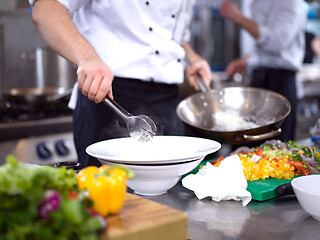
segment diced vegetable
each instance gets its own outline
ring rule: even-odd
[[[320,153],[313,147],[299,146],[295,141],[283,142],[276,140],[270,140],[272,141],[267,141],[261,145],[253,148],[241,147],[230,154],[238,154],[242,163],[245,176],[248,181],[263,179],[267,178],[290,179],[297,175],[308,175],[314,173],[314,172],[319,173],[320,169]],[[214,165],[218,166],[222,159],[213,163]]]

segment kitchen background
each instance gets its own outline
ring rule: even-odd
[[[31,10],[27,0],[0,0],[0,7],[0,138],[0,159],[4,159],[6,152],[14,149],[17,153],[24,149],[35,148],[33,155],[27,156],[16,156],[20,159],[34,158],[38,164],[47,161],[48,165],[63,162],[76,162],[76,156],[73,144],[72,133],[72,113],[67,107],[67,99],[62,98],[57,101],[54,109],[43,107],[40,111],[33,109],[21,109],[17,106],[9,105],[4,99],[7,89],[22,88],[41,88],[48,87],[58,89],[58,94],[68,92],[76,80],[75,69],[71,64],[48,49],[46,44],[31,21]],[[220,17],[219,8],[222,0],[197,0],[191,27],[192,31],[192,44],[196,51],[208,60],[211,65],[215,81],[213,88],[218,82],[220,86],[247,85],[249,75],[237,76],[232,79],[223,78],[223,70],[230,61],[250,51],[253,44],[251,37],[232,23]],[[297,127],[295,131],[296,140],[310,137],[309,129],[313,126],[320,117],[320,77],[319,71],[306,67],[299,75],[299,104],[297,114]],[[320,2],[308,3],[308,21],[305,29],[320,37]],[[246,15],[250,16],[250,4],[252,0],[233,1],[240,6]],[[186,84],[182,84],[181,89],[182,96],[187,96],[194,91]],[[315,59],[314,67],[320,68],[320,63]]]

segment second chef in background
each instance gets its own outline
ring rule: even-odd
[[[145,114],[150,116],[162,130],[161,134],[168,135],[183,135],[183,124],[178,118],[175,110],[177,105],[180,101],[178,85],[184,82],[184,69],[190,82],[194,86],[194,76],[198,74],[203,78],[206,83],[210,83],[211,73],[209,65],[204,59],[194,52],[188,43],[190,36],[189,26],[192,18],[194,0],[149,1],[85,0],[29,0],[33,7],[32,19],[35,24],[49,45],[61,55],[79,68],[77,69],[79,93],[76,98],[72,95],[71,100],[76,99],[74,114],[74,137],[79,160],[83,167],[90,165],[101,165],[97,160],[87,155],[85,151],[86,147],[95,142],[112,138],[128,136],[126,128],[119,125],[123,124],[109,108],[99,102],[108,94],[114,97],[119,104],[133,114]],[[185,56],[190,64],[185,68]]]
[[[303,0],[254,0],[252,3],[252,19],[248,18],[242,14],[238,7],[233,3],[229,1],[224,2],[221,7],[221,15],[231,20],[244,29],[255,39],[255,47],[252,54],[233,61],[228,65],[226,70],[229,75],[233,75],[234,73],[244,71],[247,67],[253,70],[251,82],[251,86],[264,88],[278,92],[287,98],[291,105],[291,111],[281,127],[282,132],[279,138],[283,141],[293,140],[295,127],[295,113],[297,101],[296,84],[296,72],[301,68],[304,56],[305,43],[304,34],[307,13],[305,4]]]

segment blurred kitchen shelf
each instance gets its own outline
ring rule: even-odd
[[[319,118],[320,118],[320,96],[315,96],[317,97],[306,97],[302,99],[299,100],[296,112],[296,124],[295,135],[295,139],[298,140],[311,137],[310,130],[310,128],[314,126]]]
[[[297,119],[295,134],[295,138],[296,140],[300,140],[306,138],[311,138],[310,129],[310,128],[314,126],[319,118],[320,118],[320,113],[319,115],[307,118],[303,118]]]
[[[307,81],[303,83],[304,92],[304,96],[309,97],[320,97],[320,81]]]

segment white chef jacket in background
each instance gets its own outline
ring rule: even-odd
[[[252,11],[253,20],[258,24],[260,37],[256,42],[255,48],[249,60],[249,65],[251,68],[260,67],[277,68],[296,71],[301,68],[304,55],[305,44],[304,33],[305,24],[307,19],[306,5],[303,0],[255,0],[252,4]]]

